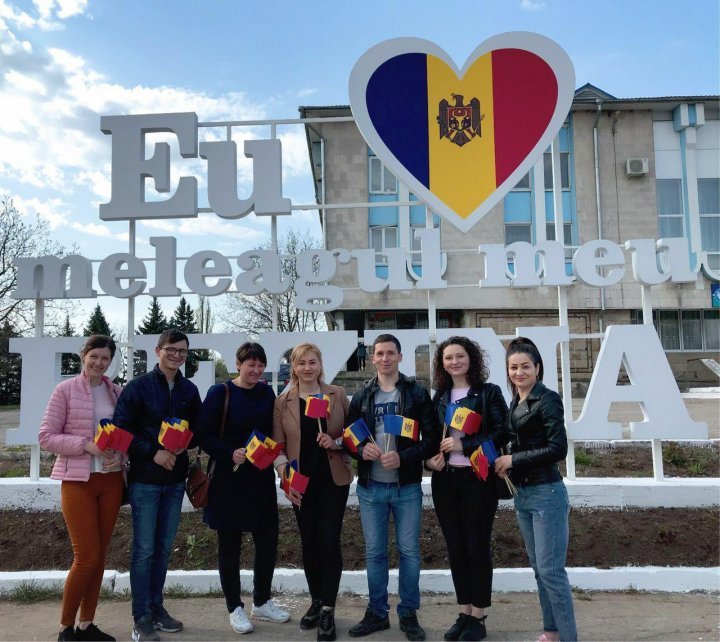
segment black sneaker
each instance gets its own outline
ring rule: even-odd
[[[400,630],[404,632],[409,641],[422,641],[426,639],[426,635],[424,630],[419,623],[415,613],[411,613],[400,617]]]
[[[153,625],[155,629],[165,632],[179,632],[183,627],[183,623],[177,619],[172,617],[162,605],[153,613],[152,618]]]
[[[349,635],[352,637],[363,637],[371,634],[375,632],[389,629],[390,627],[389,619],[387,615],[383,618],[375,614],[368,608],[363,619],[349,630]]]
[[[484,639],[487,636],[485,622],[486,616],[479,618],[472,616],[468,616],[467,623],[459,638],[462,641],[479,641]]]
[[[319,623],[322,604],[320,600],[316,600],[314,599],[306,612],[300,620],[300,627],[304,630],[309,630],[317,627]]]
[[[334,608],[328,607],[324,607],[321,611],[317,635],[317,640],[322,642],[329,641],[335,641],[337,638],[334,617]]]
[[[456,621],[447,631],[444,635],[444,640],[451,642],[457,642],[465,627],[468,619],[470,615],[464,613],[460,613]]]
[[[84,630],[79,627],[78,626],[75,632],[75,640],[93,642],[116,642],[116,638],[100,630],[94,623],[90,623],[88,627]]]
[[[58,638],[58,642],[65,642],[65,641],[69,642],[74,641],[77,639],[75,635],[75,631],[72,626],[68,626],[59,632]]]
[[[152,619],[148,614],[134,621],[135,622],[131,637],[134,642],[156,641],[161,640],[155,629]]]

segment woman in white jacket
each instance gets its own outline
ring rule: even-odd
[[[100,419],[111,417],[121,389],[104,375],[117,350],[113,338],[101,335],[91,335],[81,350],[82,373],[59,384],[52,393],[40,429],[39,440],[42,448],[58,455],[50,478],[62,480],[61,493],[62,511],[73,547],[74,557],[64,588],[59,640],[85,640],[112,641],[116,639],[101,631],[93,622],[103,575],[106,550],[112,534],[122,500],[124,485],[123,471],[125,460],[123,454],[110,450],[100,451],[94,441],[95,430]],[[79,624],[74,628],[79,609]]]

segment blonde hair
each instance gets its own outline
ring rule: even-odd
[[[321,352],[317,345],[308,342],[304,342],[294,347],[291,353],[290,358],[291,370],[290,375],[291,379],[290,383],[295,386],[299,386],[299,380],[297,375],[295,372],[295,367],[301,359],[305,358],[310,352],[314,352],[319,360],[321,368],[318,380],[321,384],[324,380],[324,372]]]

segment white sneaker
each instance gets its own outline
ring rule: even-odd
[[[241,634],[249,633],[253,631],[253,625],[248,618],[244,611],[243,607],[239,606],[229,615],[231,625],[234,631]]]
[[[272,600],[268,600],[264,605],[258,607],[258,606],[253,605],[252,612],[252,617],[256,619],[282,623],[283,622],[287,622],[290,618],[290,613],[279,608]]]

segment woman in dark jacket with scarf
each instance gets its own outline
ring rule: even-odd
[[[507,407],[499,387],[487,382],[488,372],[485,355],[477,343],[465,337],[455,336],[441,343],[436,350],[433,365],[433,386],[436,390],[433,401],[439,424],[443,429],[439,454],[428,460],[425,465],[433,470],[432,489],[435,510],[447,544],[452,576],[460,612],[456,622],[445,634],[444,640],[481,640],[486,636],[484,609],[491,605],[492,573],[491,531],[498,503],[493,481],[490,476],[484,481],[478,478],[471,466],[469,456],[487,439],[494,439],[503,429],[506,421]],[[445,425],[446,411],[450,403],[467,408],[482,415],[479,431],[470,435]]]
[[[534,343],[528,339],[520,337],[510,343],[506,353],[507,377],[513,395],[505,437],[511,442],[511,454],[499,457],[494,467],[500,476],[510,475],[518,491],[514,499],[517,518],[531,565],[535,573],[543,618],[544,630],[538,638],[538,642],[571,641],[578,639],[570,586],[565,568],[569,535],[568,521],[569,507],[568,495],[557,465],[567,455],[567,441],[562,400],[557,393],[544,386],[542,359]]]
[[[204,401],[198,418],[196,436],[200,448],[208,453],[215,466],[203,520],[218,534],[218,562],[221,585],[224,593],[232,627],[237,633],[249,633],[254,629],[245,612],[240,596],[240,558],[242,533],[251,532],[255,546],[253,606],[251,615],[254,619],[284,622],[290,618],[289,614],[275,605],[271,599],[271,586],[276,559],[279,525],[274,468],[257,469],[246,457],[246,446],[254,429],[269,437],[272,433],[272,422],[275,393],[262,379],[267,360],[264,350],[258,343],[245,343],[237,349],[236,360],[238,374],[236,378],[210,388]]]

